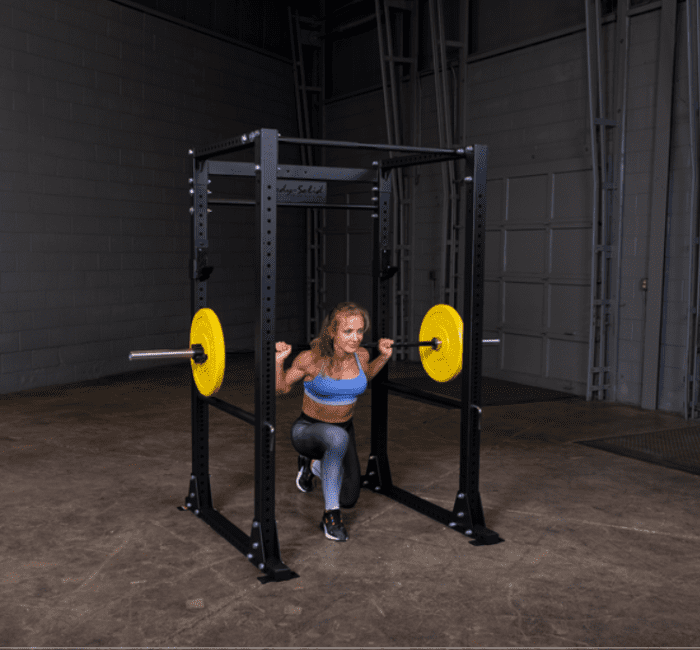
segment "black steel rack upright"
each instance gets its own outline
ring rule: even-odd
[[[363,487],[387,496],[475,540],[472,545],[493,544],[502,541],[497,533],[486,528],[478,485],[481,417],[481,360],[483,305],[484,230],[486,203],[487,148],[477,144],[454,150],[281,137],[275,129],[261,129],[216,144],[190,151],[193,165],[192,188],[192,316],[207,304],[207,281],[212,269],[207,263],[209,205],[255,205],[257,233],[257,313],[255,335],[255,413],[249,413],[220,399],[201,395],[192,379],[192,471],[185,509],[194,512],[266,574],[261,582],[288,580],[299,576],[281,561],[275,513],[275,446],[276,424],[275,358],[277,207],[286,203],[277,197],[277,179],[372,183],[373,203],[364,205],[309,204],[313,207],[365,209],[373,213],[375,243],[372,316],[378,336],[388,336],[389,281],[396,271],[391,265],[390,222],[391,173],[394,168],[453,160],[465,160],[468,193],[466,223],[473,226],[467,233],[464,260],[465,294],[463,319],[465,324],[462,403],[388,381],[388,365],[375,378],[372,384],[371,451],[366,473],[362,478]],[[460,471],[458,491],[452,511],[439,507],[392,484],[387,448],[389,391],[421,398],[426,401],[461,408]],[[255,426],[255,512],[249,536],[213,508],[208,468],[208,407],[213,406]],[[372,169],[308,166],[279,164],[279,143],[350,148],[403,153],[407,155],[375,161]],[[211,176],[244,176],[256,178],[255,200],[208,198]],[[215,157],[253,147],[255,163],[209,160]],[[293,202],[289,207],[306,207],[306,203]]]

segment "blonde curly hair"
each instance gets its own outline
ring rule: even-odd
[[[333,343],[336,334],[338,325],[338,317],[362,316],[364,323],[364,335],[369,333],[371,326],[369,314],[367,310],[355,303],[351,302],[341,302],[327,315],[322,324],[319,336],[311,342],[311,348],[314,354],[324,359],[332,358],[335,352]]]

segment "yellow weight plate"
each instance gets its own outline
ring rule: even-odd
[[[428,375],[437,382],[447,382],[458,376],[462,369],[463,349],[463,322],[458,312],[448,304],[439,304],[434,306],[426,313],[421,326],[419,336],[419,341],[429,341],[436,337],[443,343],[438,350],[434,350],[430,347],[424,345],[420,349],[421,362]]]
[[[202,345],[208,358],[204,363],[198,364],[191,360],[192,371],[196,385],[202,395],[210,396],[218,391],[222,384],[225,370],[226,353],[223,333],[220,322],[214,311],[208,308],[202,308],[195,315],[192,322],[190,337],[190,347],[195,344]]]

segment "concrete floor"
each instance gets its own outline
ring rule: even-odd
[[[276,509],[282,559],[301,578],[281,583],[260,584],[259,573],[240,553],[193,514],[176,510],[184,503],[191,466],[190,402],[187,365],[161,372],[140,373],[104,381],[0,396],[0,459],[5,498],[0,525],[0,646],[186,646],[228,647],[565,646],[686,647],[700,644],[700,524],[697,517],[700,477],[578,445],[574,441],[686,426],[680,416],[576,399],[484,408],[480,485],[487,527],[499,532],[505,543],[474,548],[469,539],[383,496],[364,490],[355,509],[343,513],[350,538],[345,545],[327,541],[318,527],[324,505],[319,483],[313,493],[301,494],[295,486],[296,456],[287,433],[277,436]],[[456,495],[459,412],[391,395],[390,400],[390,463],[395,484],[451,509]],[[250,531],[253,509],[253,427],[211,408],[210,455],[214,507],[246,532]],[[232,363],[219,397],[250,411],[254,410],[250,368]],[[369,452],[370,392],[361,397],[355,419],[361,467],[364,473]],[[285,432],[301,410],[300,391],[278,399],[277,429]]]

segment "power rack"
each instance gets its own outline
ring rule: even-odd
[[[458,181],[467,183],[466,223],[473,226],[467,231],[464,261],[465,294],[463,320],[465,325],[464,336],[462,400],[454,400],[389,381],[387,365],[372,381],[371,450],[365,475],[361,479],[364,488],[385,495],[473,539],[474,546],[503,542],[497,533],[486,528],[478,483],[481,422],[481,358],[483,305],[484,231],[486,204],[487,146],[473,145],[455,150],[282,137],[275,129],[262,129],[189,152],[194,170],[191,181],[192,206],[191,315],[207,305],[207,282],[213,268],[207,265],[208,237],[208,210],[210,205],[255,206],[257,241],[257,307],[255,338],[255,413],[250,413],[217,398],[202,396],[192,379],[192,470],[186,504],[178,509],[191,511],[247,557],[265,576],[257,578],[262,582],[283,581],[298,577],[281,559],[275,512],[275,449],[276,433],[275,350],[277,215],[278,207],[306,207],[306,202],[278,200],[276,180],[337,181],[371,184],[372,202],[360,205],[309,203],[314,208],[367,209],[374,220],[373,298],[372,318],[379,336],[386,336],[390,281],[397,269],[391,266],[390,234],[390,205],[393,168],[464,159],[466,175]],[[392,484],[387,445],[388,421],[388,397],[389,391],[433,403],[461,409],[459,482],[453,509],[449,511]],[[254,516],[249,536],[213,508],[209,476],[209,405],[255,426],[255,477]],[[405,155],[376,160],[370,169],[279,164],[279,145],[284,144],[372,150]],[[210,182],[218,176],[248,176],[256,179],[255,200],[208,199]],[[254,162],[233,162],[209,159],[254,148]]]

